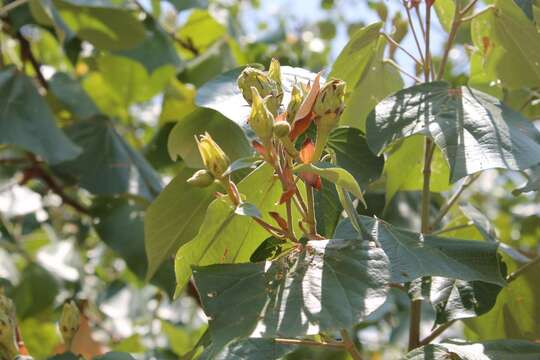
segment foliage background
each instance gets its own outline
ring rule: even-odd
[[[148,267],[143,218],[147,207],[170,180],[181,184],[201,163],[184,140],[194,132],[209,128],[222,135],[216,139],[232,152],[244,153],[246,144],[234,141],[228,133],[238,131],[220,113],[195,107],[196,89],[223,72],[252,62],[267,65],[272,57],[280,58],[280,63],[328,73],[332,63],[355,30],[377,19],[388,20],[383,30],[400,37],[403,47],[413,49],[413,38],[406,28],[399,1],[368,1],[336,0],[286,2],[282,1],[201,0],[135,1],[111,0],[30,1],[2,16],[0,87],[0,141],[7,145],[0,145],[0,279],[16,303],[25,341],[35,358],[43,358],[59,347],[60,340],[55,325],[62,302],[71,297],[86,300],[88,325],[80,339],[80,351],[89,353],[106,349],[136,353],[142,358],[173,359],[190,352],[206,329],[206,319],[189,290],[175,302],[170,299],[175,287],[171,249],[149,285],[145,280]],[[522,255],[531,258],[538,254],[540,233],[540,203],[537,191],[513,196],[512,191],[527,181],[523,173],[489,170],[465,192],[464,203],[480,209],[491,224],[487,231],[492,237],[519,250]],[[468,24],[458,33],[458,46],[451,52],[446,78],[454,84],[477,84],[534,120],[540,115],[538,84],[513,65],[512,81],[496,82],[500,74],[479,65],[480,40],[472,38]],[[477,319],[454,325],[449,333],[482,340],[502,337],[539,339],[539,320],[518,314],[525,307],[529,314],[540,315],[537,270],[505,292],[491,312]],[[386,162],[384,178],[365,195],[370,208],[365,212],[410,229],[418,229],[419,164]],[[358,329],[361,343],[376,358],[391,359],[401,353],[406,341],[408,298],[396,290],[384,308]],[[432,200],[438,204],[451,189],[447,181],[448,167],[441,157],[435,164],[434,189],[442,193]],[[447,15],[441,11],[441,22],[436,21],[433,39],[436,64],[446,38]],[[28,137],[5,126],[9,116],[15,119],[26,118],[39,133]],[[73,161],[63,162],[74,149],[49,123],[57,123],[74,143],[85,148],[83,156]],[[210,198],[207,191],[184,198],[178,210],[189,212],[195,203],[208,203]],[[337,358],[335,352],[301,349],[288,358]],[[385,52],[411,74],[421,71],[400,51]],[[475,226],[467,226],[445,235],[482,240],[482,235]],[[178,122],[185,127],[176,146],[167,145],[168,135]],[[375,76],[361,85],[371,90],[389,93]],[[427,333],[433,324],[434,311],[425,306],[423,328]],[[465,210],[453,208],[453,225],[466,224]],[[538,26],[538,7],[531,7],[530,21]],[[504,310],[516,324],[493,326],[510,318],[499,318]],[[16,67],[30,77],[10,75]],[[509,271],[518,266],[507,256]],[[46,161],[27,155],[24,149],[35,153]],[[195,235],[197,230],[188,228],[183,236]],[[53,151],[48,139],[62,149]],[[349,125],[361,127],[352,116]],[[416,153],[419,147],[413,144],[409,151]],[[194,209],[194,218],[205,215]],[[404,85],[413,83],[404,75]],[[171,192],[171,200],[181,195]]]

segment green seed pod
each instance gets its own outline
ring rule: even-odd
[[[67,349],[69,350],[76,334],[79,329],[80,323],[80,312],[75,302],[72,300],[65,303],[63,307],[62,313],[59,322],[59,328],[63,339]]]
[[[287,121],[291,124],[292,124],[299,109],[303,101],[304,96],[303,92],[299,86],[295,84],[292,89],[290,102],[289,103],[287,109]]]
[[[187,181],[189,184],[194,186],[203,188],[206,187],[210,186],[214,181],[214,177],[212,175],[209,171],[205,169],[201,169],[194,173]]]
[[[217,179],[221,179],[223,174],[228,168],[230,165],[230,160],[223,150],[219,146],[212,138],[207,132],[203,135],[201,135],[198,139],[196,138],[197,145],[203,162],[208,171],[212,174],[213,177]]]
[[[9,315],[0,311],[0,352],[5,358],[10,359],[14,359],[19,353],[18,348],[16,344],[15,329],[15,324]]]
[[[335,127],[344,108],[344,97],[346,89],[346,83],[341,80],[333,79],[326,82],[324,86],[321,89],[315,102],[313,110],[316,115],[316,122],[317,126],[330,130]]]
[[[288,122],[284,121],[280,121],[276,123],[275,123],[273,127],[273,132],[276,137],[281,139],[289,135],[291,128],[290,124]]]
[[[251,88],[255,87],[262,98],[270,97],[267,103],[267,107],[274,115],[278,112],[283,96],[283,92],[280,85],[279,85],[264,72],[254,68],[248,67],[242,71],[237,81],[238,86],[240,89],[245,100],[251,105],[252,105],[253,100]]]
[[[261,139],[263,143],[267,143],[271,139],[273,131],[274,119],[274,115],[268,110],[267,104],[269,97],[263,99],[256,88],[252,86],[251,90],[252,92],[252,107],[250,115],[248,121],[248,123],[257,136]]]

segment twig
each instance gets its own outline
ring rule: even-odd
[[[275,343],[280,344],[289,345],[308,346],[317,347],[321,347],[333,349],[337,349],[341,350],[345,348],[345,344],[342,342],[321,342],[310,340],[300,339],[274,338]]]
[[[457,32],[461,24],[461,17],[458,3],[455,4],[455,10],[450,32],[449,33],[445,49],[442,58],[437,76],[437,80],[441,80],[444,75],[446,65],[452,45],[457,35]]]
[[[41,65],[34,56],[31,50],[30,44],[26,38],[17,30],[16,37],[20,43],[21,49],[21,55],[23,63],[27,60],[29,60],[36,73],[36,77],[40,84],[44,89],[48,90],[49,87],[47,82],[41,71]]]
[[[306,192],[307,196],[307,211],[309,231],[311,236],[315,236],[316,232],[316,220],[315,216],[314,197],[313,188],[310,184],[305,181]]]
[[[437,226],[446,214],[459,198],[466,189],[475,181],[479,178],[480,174],[471,175],[467,177],[455,193],[449,198],[447,202],[440,210],[436,217],[431,226],[432,228]]]
[[[471,0],[469,4],[464,7],[459,13],[460,17],[462,17],[467,14],[468,11],[471,10],[478,1],[479,0]],[[457,6],[456,7],[457,9]]]
[[[421,79],[409,73],[401,67],[391,59],[385,59],[384,58],[383,63],[387,63],[393,66],[399,71],[403,74],[407,76],[416,82],[419,83],[421,82]]]
[[[2,17],[6,15],[12,10],[28,2],[30,0],[16,0],[0,8],[0,17]]]
[[[422,62],[416,58],[416,57],[405,48],[403,47],[394,39],[388,34],[384,32],[379,33],[384,36],[389,42],[397,48],[399,49],[409,56],[417,65],[422,66],[423,66]]]
[[[425,54],[424,73],[424,77],[426,82],[430,81],[429,80],[431,65],[431,56],[430,43],[431,21],[431,7],[430,2],[426,1],[426,16],[425,39]],[[419,18],[420,24],[422,23],[420,19],[419,11],[417,6],[416,8],[417,14]]]
[[[414,38],[422,63],[426,62],[425,61],[417,34],[413,23],[410,11],[406,3],[406,0],[403,0],[403,5],[406,11],[407,16],[409,25],[410,28]]]
[[[428,344],[440,335],[456,322],[456,320],[452,320],[438,327],[434,330],[427,336],[419,342],[418,346],[423,346]]]
[[[533,259],[529,262],[525,264],[509,275],[508,275],[506,279],[508,283],[509,283],[515,280],[526,271],[531,267],[539,263],[540,263],[540,256],[537,256],[537,257]]]
[[[465,224],[457,225],[452,227],[441,229],[430,233],[433,235],[437,235],[440,234],[457,230],[468,227],[469,227],[475,224],[471,221],[470,221]]]
[[[344,346],[349,353],[353,360],[362,360],[362,357],[360,353],[356,347],[347,330],[343,329],[340,331]]]

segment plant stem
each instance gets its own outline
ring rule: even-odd
[[[384,59],[383,62],[391,65],[394,67],[403,74],[415,81],[416,83],[420,83],[421,81],[419,78],[409,73],[401,67],[391,59]]]
[[[41,86],[46,90],[48,90],[48,84],[46,80],[41,71],[41,65],[32,53],[30,44],[26,38],[22,35],[20,31],[17,31],[16,36],[20,44],[21,57],[24,65],[26,60],[29,60],[36,74],[37,79]]]
[[[276,338],[274,341],[278,344],[291,345],[307,346],[318,347],[328,348],[341,350],[345,348],[345,344],[341,342],[320,342],[311,340],[299,339]]]
[[[407,55],[419,66],[423,66],[422,62],[416,58],[416,57],[405,48],[403,47],[394,39],[388,34],[384,32],[379,33],[384,36],[389,42],[397,48],[404,52]]]
[[[345,328],[340,331],[344,346],[347,350],[352,358],[352,359],[357,360],[362,360],[362,357],[360,353],[356,347],[347,330]]]
[[[456,320],[452,320],[438,327],[434,330],[427,336],[419,342],[419,346],[423,346],[428,344],[440,335],[456,322]]]
[[[311,187],[307,182],[303,182],[305,183],[307,199],[307,218],[308,216],[307,223],[308,221],[309,231],[310,235],[314,236],[316,233],[316,220],[315,215],[314,196],[313,187]]]
[[[428,82],[430,77],[431,59],[430,43],[431,21],[431,6],[426,0],[426,16],[425,39],[425,52],[424,73],[424,77],[426,82]],[[421,24],[420,16],[417,8],[416,8],[419,19]]]
[[[459,198],[464,191],[477,179],[479,178],[480,174],[475,174],[467,177],[458,189],[450,198],[447,202],[440,210],[436,217],[431,226],[432,228],[437,226],[451,208]]]
[[[461,24],[461,19],[459,7],[456,2],[455,10],[450,32],[449,33],[448,38],[439,69],[437,76],[437,80],[441,80],[443,78],[447,61],[448,61],[449,54],[457,34],[457,32]]]
[[[16,0],[0,8],[0,17],[2,17],[8,13],[10,11],[18,7],[23,5],[29,1],[30,0]]]
[[[289,237],[292,241],[297,242],[296,235],[295,237],[294,230],[294,226],[292,217],[292,213],[291,198],[286,201],[287,221],[289,233]]]
[[[409,26],[413,35],[422,63],[425,63],[425,61],[417,34],[413,23],[410,11],[406,3],[406,0],[403,0],[403,5],[406,11],[407,16],[408,20]]]
[[[465,224],[458,225],[447,228],[441,229],[430,233],[433,235],[436,235],[448,232],[457,230],[471,226],[474,224],[472,221],[470,221]]]
[[[533,259],[529,262],[525,264],[509,275],[508,275],[506,279],[509,283],[515,280],[526,271],[531,267],[539,263],[540,263],[540,256],[537,256],[537,257]]]

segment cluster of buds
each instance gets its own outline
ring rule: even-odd
[[[15,359],[19,354],[18,347],[16,341],[16,324],[15,307],[12,301],[1,292],[0,293],[0,358],[3,358],[11,360]]]
[[[63,339],[66,349],[66,350],[70,350],[75,336],[79,329],[80,325],[80,313],[79,309],[74,301],[70,300],[64,304],[59,322],[59,329]]]
[[[273,115],[277,115],[283,99],[283,90],[282,86],[280,64],[276,59],[273,59],[269,69],[268,73],[252,67],[245,68],[240,75],[237,81],[238,86],[240,89],[245,100],[251,105],[254,103],[252,88],[255,88],[260,96],[266,99],[266,104],[268,109]]]
[[[230,166],[230,160],[228,157],[218,144],[214,141],[208,132],[195,138],[200,155],[205,168],[194,173],[192,177],[187,180],[188,183],[194,186],[201,187],[206,187],[211,185],[215,180],[222,181],[225,176],[224,174]]]

